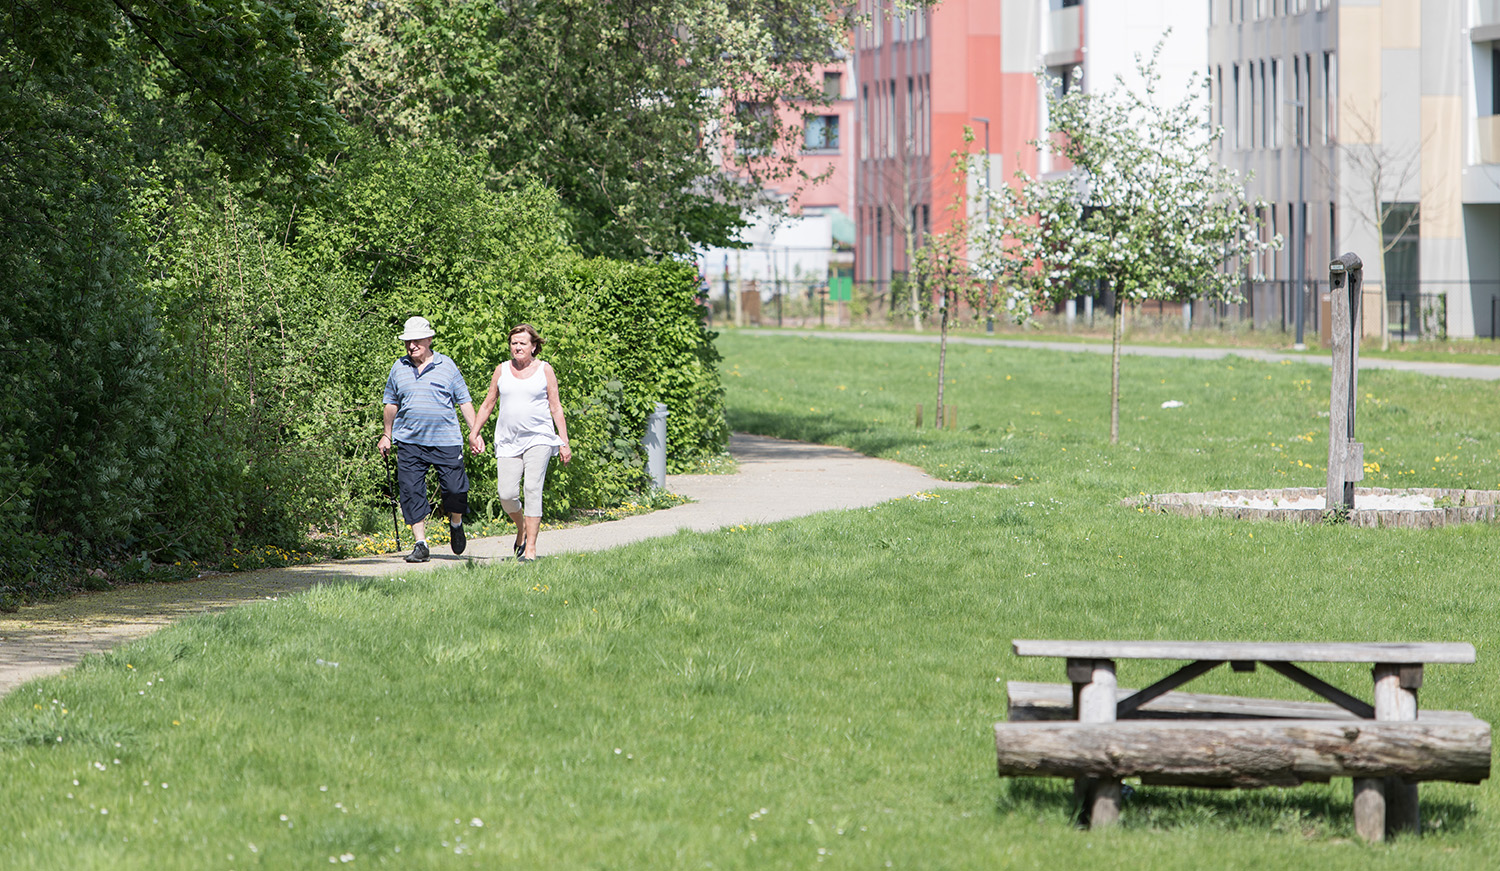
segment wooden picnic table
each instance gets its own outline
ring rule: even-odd
[[[1225,663],[1237,672],[1250,672],[1260,663],[1363,720],[1410,723],[1419,720],[1418,693],[1426,664],[1466,664],[1475,662],[1475,648],[1469,643],[1345,643],[1271,642],[1014,640],[1013,649],[1017,656],[1055,657],[1066,660],[1066,674],[1072,686],[1074,716],[1081,723],[1112,723],[1123,717],[1151,717],[1141,707]],[[1386,830],[1420,830],[1416,784],[1398,777],[1354,778],[1356,828],[1369,840],[1379,840]],[[1297,663],[1368,663],[1372,665],[1373,704],[1308,673]],[[1121,659],[1187,661],[1184,665],[1135,693],[1118,692],[1114,661]],[[1120,781],[1079,779],[1079,798],[1094,824],[1112,822],[1119,814]],[[1233,724],[1238,718],[1231,706],[1218,715]]]
[[[1258,662],[1362,718],[1385,720],[1417,720],[1417,694],[1425,664],[1469,664],[1475,662],[1475,649],[1469,643],[1317,643],[1153,641],[1068,641],[1014,640],[1015,655],[1065,658],[1070,682],[1087,698],[1079,698],[1078,719],[1086,721],[1111,721],[1227,662],[1236,671],[1252,671]],[[1374,704],[1367,703],[1299,668],[1298,662],[1371,663],[1374,668]],[[1191,663],[1121,701],[1114,698],[1115,659],[1187,660]]]

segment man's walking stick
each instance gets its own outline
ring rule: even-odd
[[[393,514],[393,530],[395,535],[396,551],[401,550],[402,546],[400,541],[398,507],[399,501],[399,496],[396,485],[395,472],[389,451],[384,457],[388,475],[389,496]],[[396,445],[392,442],[392,452]]]

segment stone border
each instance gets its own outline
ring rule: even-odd
[[[1432,488],[1355,488],[1355,509],[1348,520],[1351,526],[1367,528],[1431,528],[1452,525],[1500,520],[1500,491]],[[1220,517],[1243,520],[1292,521],[1314,523],[1322,522],[1325,513],[1323,509],[1263,508],[1227,506],[1205,504],[1213,499],[1229,498],[1266,499],[1293,499],[1323,496],[1326,491],[1321,488],[1285,488],[1258,490],[1225,490],[1208,492],[1155,494],[1123,500],[1121,505],[1191,517]],[[1448,505],[1423,510],[1358,509],[1359,496],[1420,495]]]

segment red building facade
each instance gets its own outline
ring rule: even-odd
[[[878,292],[911,269],[910,253],[920,246],[923,236],[951,228],[955,206],[982,213],[983,205],[971,180],[966,192],[954,170],[969,156],[989,155],[989,177],[996,183],[1009,180],[1018,169],[1037,172],[1037,152],[1029,143],[1039,134],[1040,90],[1034,74],[1043,57],[1039,48],[1041,8],[1035,0],[945,0],[937,9],[896,10],[891,0],[860,0],[867,22],[855,32],[855,214],[857,238],[856,280],[875,284]],[[975,142],[965,143],[964,127],[974,130]],[[983,173],[983,162],[976,162],[973,171]]]

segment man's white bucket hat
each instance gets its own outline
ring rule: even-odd
[[[405,323],[403,332],[398,338],[402,341],[418,340],[435,336],[435,332],[426,318],[417,316],[408,319]]]

